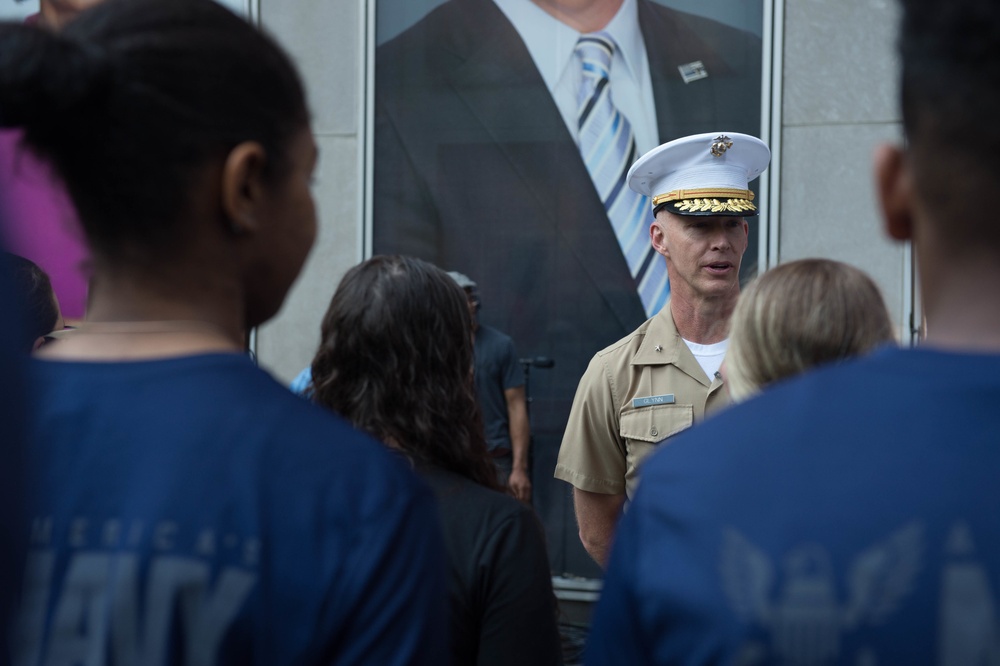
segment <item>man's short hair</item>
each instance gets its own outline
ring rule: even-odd
[[[974,238],[981,249],[985,243],[992,250],[1000,250],[1000,225],[996,221],[993,194],[1000,181],[1000,124],[996,118],[1000,99],[1000,4],[994,0],[900,0],[904,11],[900,35],[899,48],[902,61],[902,111],[909,152],[913,160],[916,191],[934,216],[948,222],[947,233],[941,233],[942,239],[959,250]]]

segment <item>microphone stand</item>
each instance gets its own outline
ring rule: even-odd
[[[526,410],[530,421],[530,407],[532,400],[530,392],[530,371],[532,366],[541,369],[548,369],[554,367],[555,361],[549,357],[541,356],[537,356],[533,358],[522,358],[518,360],[523,369],[525,392]]]
[[[524,376],[525,397],[526,407],[526,412],[529,424],[529,446],[528,457],[529,477],[533,477],[533,459],[534,455],[533,434],[531,429],[530,408],[533,399],[530,393],[530,371],[532,367],[543,369],[547,369],[552,368],[555,364],[554,360],[548,357],[541,356],[537,356],[533,358],[521,358],[518,362],[522,365]]]

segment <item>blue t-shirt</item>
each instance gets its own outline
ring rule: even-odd
[[[809,374],[782,384],[697,426],[645,462],[638,492],[620,524],[587,649],[586,664],[935,664],[958,666],[995,662],[1000,652],[1000,356],[895,349]]]
[[[14,640],[16,663],[110,664],[437,664],[448,658],[443,546],[431,493],[402,462],[334,416],[292,395],[240,354],[215,354],[164,360],[115,363],[34,362],[40,386],[35,399],[30,541],[24,599]]]
[[[475,333],[475,382],[484,424],[486,442],[489,449],[511,447],[507,406],[504,390],[525,385],[519,366],[513,342],[510,337],[491,327],[480,325]]]

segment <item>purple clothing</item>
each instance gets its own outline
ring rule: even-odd
[[[65,318],[82,318],[85,312],[87,292],[87,276],[84,266],[89,254],[70,199],[47,165],[19,143],[21,130],[0,130],[0,212],[6,220],[5,246],[8,251],[34,261],[49,275]]]

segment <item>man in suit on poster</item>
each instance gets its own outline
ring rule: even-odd
[[[561,531],[566,501],[551,474],[575,390],[591,356],[599,349],[624,336],[659,309],[668,294],[666,279],[647,255],[629,254],[632,238],[648,248],[649,202],[633,201],[622,183],[631,161],[653,147],[679,136],[723,129],[760,134],[761,40],[743,31],[644,0],[449,0],[377,51],[373,251],[409,254],[482,277],[483,297],[493,304],[487,324],[509,332],[525,353],[553,357],[556,367],[533,378],[531,411],[534,437],[536,502],[547,528],[555,562],[566,547],[576,548],[576,530]],[[587,100],[595,90],[607,94],[617,111],[601,119]],[[592,566],[580,549],[582,566]]]

